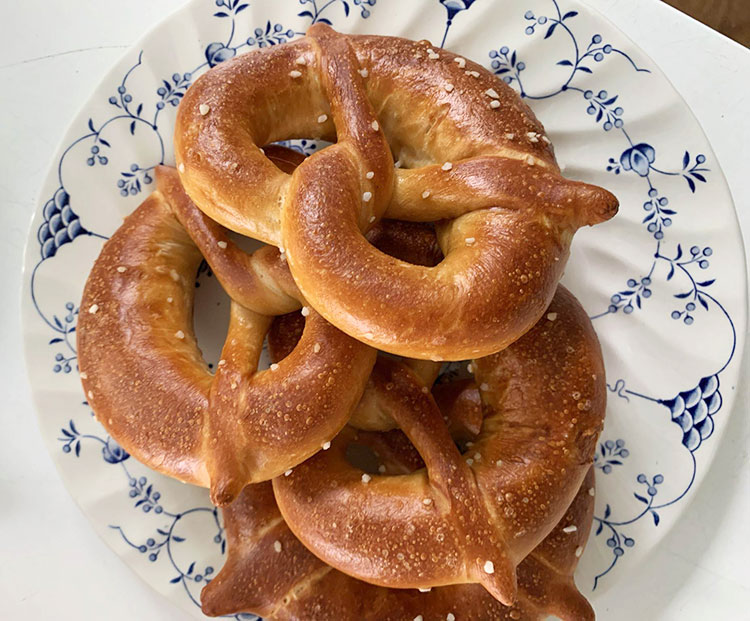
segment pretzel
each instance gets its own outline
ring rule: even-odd
[[[564,621],[593,621],[594,615],[590,605],[574,586],[573,575],[589,533],[593,515],[594,474],[591,468],[571,505],[555,528],[518,566],[519,595],[512,607],[505,607],[477,585],[443,586],[424,592],[375,586],[348,576],[330,567],[311,554],[294,535],[281,517],[269,483],[247,486],[234,503],[222,510],[228,543],[227,558],[223,568],[201,593],[202,611],[209,616],[231,615],[243,612],[260,615],[270,621],[295,620],[318,621],[335,619],[339,621],[391,621],[422,618],[426,621],[453,619],[469,621],[541,621],[553,615]],[[389,446],[393,449],[386,463],[389,471],[395,473],[409,472],[415,467],[413,451],[395,446],[386,434],[360,434],[363,441],[375,441],[378,447]],[[565,529],[572,523],[580,525],[572,534]]]
[[[294,534],[320,559],[341,571],[374,584],[402,588],[423,588],[454,584],[477,583],[506,606],[516,599],[516,566],[545,537],[564,514],[592,461],[605,410],[605,381],[600,348],[589,319],[574,297],[560,286],[547,314],[530,332],[502,352],[472,362],[486,415],[471,457],[464,459],[454,444],[431,395],[407,367],[395,362],[386,395],[393,401],[389,412],[425,460],[426,469],[401,477],[364,476],[346,460],[345,449],[353,431],[345,427],[326,453],[320,453],[296,467],[290,475],[272,481],[281,513]]]
[[[90,405],[109,433],[129,452],[149,467],[186,482],[210,487],[212,501],[220,506],[233,500],[246,484],[271,479],[314,454],[344,426],[360,396],[375,359],[374,351],[337,330],[311,309],[301,339],[288,358],[266,371],[257,371],[257,365],[271,316],[299,307],[302,300],[277,249],[264,248],[247,257],[232,243],[223,229],[202,215],[183,192],[174,169],[160,168],[157,172],[158,189],[121,226],[103,248],[86,282],[79,319],[78,346],[82,383]],[[202,253],[233,298],[227,336],[215,375],[211,374],[199,350],[192,326],[194,278]],[[275,157],[279,165],[292,165]]]
[[[395,354],[419,359],[454,360],[484,356],[503,349],[534,325],[549,304],[568,255],[571,238],[579,227],[605,221],[616,213],[617,199],[604,189],[562,178],[541,124],[510,87],[483,68],[443,50],[432,50],[428,43],[381,36],[344,36],[318,23],[302,39],[249,53],[212,68],[191,86],[178,109],[174,151],[187,192],[206,214],[229,228],[285,249],[292,275],[305,298],[326,319],[356,339]],[[382,216],[413,221],[442,221],[437,228],[445,260],[433,267],[417,267],[383,254],[366,242],[362,233]],[[291,176],[276,169],[259,147],[263,144],[297,136],[337,141],[306,159]],[[394,170],[394,156],[404,168]]]

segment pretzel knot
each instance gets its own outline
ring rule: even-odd
[[[586,313],[570,293],[560,286],[547,315],[524,336],[502,352],[473,361],[475,385],[464,387],[469,392],[479,393],[485,414],[480,433],[466,456],[460,454],[429,391],[407,366],[391,359],[388,364],[380,398],[390,402],[386,409],[420,454],[426,468],[405,476],[364,475],[347,460],[346,449],[355,432],[348,426],[336,437],[330,450],[313,457],[272,483],[282,516],[296,537],[321,560],[345,573],[377,585],[401,588],[423,588],[453,584],[474,583],[482,585],[493,597],[510,606],[516,598],[516,566],[550,532],[572,500],[590,466],[603,422],[606,398],[601,350]],[[463,403],[477,402],[473,395]]]
[[[432,51],[427,43],[380,36],[344,36],[319,23],[301,40],[247,54],[217,66],[195,82],[179,106],[174,148],[185,188],[201,210],[229,228],[285,249],[293,278],[305,298],[328,321],[356,339],[391,353],[422,359],[453,360],[484,356],[502,350],[532,327],[550,303],[568,255],[571,238],[579,227],[605,221],[617,212],[617,199],[604,189],[562,178],[541,124],[507,85],[483,68],[443,50]],[[381,217],[423,222],[436,221],[444,259],[436,266],[416,266],[382,253],[368,243],[362,234]],[[308,158],[292,175],[277,170],[258,146],[296,136],[336,141]],[[394,170],[394,156],[403,166]]]
[[[125,449],[151,468],[191,483],[210,487],[213,503],[223,505],[234,499],[246,484],[271,479],[311,456],[338,433],[348,420],[362,392],[373,365],[376,352],[342,333],[310,309],[302,337],[288,358],[268,370],[257,371],[261,349],[273,315],[292,311],[304,301],[277,249],[268,246],[248,255],[235,246],[224,229],[202,214],[182,190],[176,171],[161,167],[157,172],[158,189],[131,215],[105,245],[86,283],[79,321],[78,346],[81,377],[88,401],[102,424]],[[215,375],[211,374],[199,350],[192,326],[194,280],[198,264],[204,256],[232,298],[229,328]],[[278,165],[289,170],[298,162],[285,149],[268,153]]]

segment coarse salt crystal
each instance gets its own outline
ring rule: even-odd
[[[175,334],[175,337],[179,339],[184,339],[185,335],[183,331],[182,330],[178,330]]]
[[[318,116],[317,121],[319,123],[324,123],[328,118],[327,114],[320,114],[322,115]]]
[[[485,91],[485,94],[489,97],[493,99],[498,99],[499,95],[494,89],[490,88]]]
[[[322,446],[322,450],[326,451],[330,449],[331,445],[331,443],[330,441],[326,441]]]
[[[501,459],[498,459],[495,463],[496,466],[501,466],[503,462],[502,461]]]
[[[466,60],[461,57],[457,57],[453,60],[458,64],[459,68],[463,69],[464,68],[466,64]]]
[[[375,174],[374,171],[368,171],[365,176],[367,180],[368,179],[373,179]]]
[[[200,104],[199,109],[200,114],[204,116],[208,114],[210,110],[210,107],[206,104]]]
[[[80,374],[80,378],[85,380],[85,379],[89,378],[88,377],[86,372],[81,372]]]
[[[423,502],[423,504],[427,506],[428,505],[432,504],[432,499],[430,498],[424,498],[422,502]]]
[[[562,533],[563,532],[567,534],[570,534],[577,531],[577,526],[573,525],[571,525],[562,529]]]
[[[547,314],[547,319],[550,321],[555,321],[557,318],[557,313],[552,312]]]
[[[476,241],[474,237],[467,237],[465,240],[466,245],[469,246],[473,245],[475,242]]]
[[[291,475],[293,471],[293,469],[289,469],[284,472],[284,476],[287,477]]]
[[[489,105],[490,108],[492,109],[496,109],[500,107],[500,102],[497,100],[492,100]]]
[[[488,560],[489,561],[486,561],[483,567],[485,573],[489,574],[493,574],[494,572],[494,564],[492,561]]]
[[[91,314],[96,314],[96,313],[99,309],[99,308],[98,304],[93,304],[89,309],[88,313],[89,312]]]
[[[319,353],[321,349],[321,345],[319,343],[315,343],[314,347],[313,348],[314,353]]]
[[[454,614],[452,613],[448,613],[446,617],[446,621],[455,621],[456,618]]]
[[[87,394],[88,398],[91,399],[94,397],[93,393],[90,389]]]
[[[218,366],[224,366],[226,364],[226,360],[224,359],[220,359],[218,362]]]
[[[394,163],[394,167],[397,169],[401,167],[402,165],[401,161],[399,160],[398,160]]]
[[[476,461],[480,461],[481,459],[481,454],[477,452],[477,453],[474,454],[474,460]]]
[[[441,169],[444,171],[449,171],[453,168],[453,164],[450,162],[446,162],[442,165]]]
[[[367,78],[369,74],[369,73],[368,69],[364,68],[358,70],[358,72],[363,78]]]
[[[279,553],[282,551],[282,545],[280,541],[278,540],[276,540],[273,545],[276,552]]]
[[[429,197],[431,193],[429,190],[424,190],[426,191],[423,191],[422,195],[421,195],[423,199],[425,199]]]
[[[595,496],[595,490],[592,486],[592,488],[589,488],[588,492],[591,497]]]
[[[293,70],[289,72],[290,77],[294,78],[298,78],[302,76],[302,74],[300,71],[296,70]]]
[[[380,464],[378,468],[378,472],[382,474],[386,472],[386,468],[385,465]]]
[[[181,162],[178,166],[178,169],[180,173],[184,173],[185,171],[185,167],[184,163]]]
[[[364,191],[362,198],[364,202],[369,202],[372,198],[372,192],[368,191],[366,191],[365,193]]]
[[[272,363],[269,367],[271,371],[275,371],[278,370],[279,366],[277,363]]]
[[[584,550],[584,548],[580,546],[576,548],[575,555],[578,558],[580,558]]]
[[[304,66],[306,65],[306,61],[304,57],[302,55],[295,60],[296,65]]]
[[[451,92],[454,90],[454,85],[450,83],[448,83],[444,85],[444,89],[445,91],[450,93]]]
[[[118,273],[123,273],[128,269],[124,266],[119,266],[116,268]]]
[[[173,297],[168,297],[167,300],[168,303],[172,303],[173,301]]]
[[[471,458],[467,458],[466,461],[467,465],[471,466],[472,464],[473,466],[474,460]]]
[[[362,475],[361,479],[364,484],[366,484],[370,482],[371,478],[372,477],[368,474],[366,473]]]
[[[378,131],[380,126],[377,120],[374,120],[371,124],[371,126],[374,131]]]
[[[221,249],[226,249],[228,246],[227,242],[225,241],[218,241],[217,244]]]
[[[513,140],[515,138],[515,134],[513,133],[506,133],[505,136],[505,138],[509,140]]]
[[[371,223],[375,222],[376,218],[374,215],[372,216],[370,216],[369,221]]]
[[[473,71],[465,71],[465,74],[475,78],[479,78],[480,76],[479,72],[475,71],[471,70]]]
[[[302,316],[306,317],[309,316],[310,312],[310,310],[307,306],[303,306],[301,310],[301,312]]]
[[[529,166],[533,166],[535,165],[535,161],[533,157],[534,156],[528,155],[526,157],[526,162]]]
[[[480,386],[480,390],[484,391],[488,391],[489,389],[489,385],[486,383],[482,383]]]

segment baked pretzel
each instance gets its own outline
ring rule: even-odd
[[[594,621],[594,611],[575,586],[573,575],[589,533],[593,514],[594,474],[590,469],[578,493],[558,525],[518,566],[518,597],[511,607],[504,606],[479,586],[469,584],[439,587],[425,592],[380,587],[355,579],[330,567],[310,553],[294,535],[281,517],[269,483],[247,486],[234,503],[222,510],[228,543],[227,559],[223,568],[201,593],[202,611],[209,616],[230,615],[242,612],[257,614],[271,621],[369,621],[398,621],[421,618],[427,621],[458,619],[468,621],[541,621],[554,615],[563,621]],[[399,473],[413,469],[414,456],[383,439],[383,434],[371,434],[370,438],[379,436],[378,446],[391,445],[390,459],[386,461],[390,472]],[[570,523],[579,525],[575,532],[568,532]]]
[[[394,361],[385,396],[393,401],[388,411],[425,460],[426,469],[401,477],[365,476],[347,461],[345,451],[354,431],[345,427],[326,453],[319,453],[286,475],[273,481],[275,495],[284,519],[297,537],[317,556],[340,571],[374,584],[405,589],[478,582],[503,604],[513,604],[516,592],[516,566],[546,536],[562,516],[591,465],[605,410],[605,381],[600,348],[589,319],[574,297],[561,286],[544,317],[523,337],[502,352],[472,362],[485,413],[482,429],[466,460],[455,446],[430,393],[407,367]]]
[[[311,456],[335,436],[346,423],[363,390],[376,356],[374,351],[337,330],[311,309],[306,319],[302,338],[286,360],[266,371],[257,371],[257,364],[272,315],[290,311],[302,300],[277,249],[267,247],[247,256],[232,243],[223,229],[203,215],[183,192],[174,169],[160,168],[157,172],[158,190],[128,217],[103,248],[85,284],[78,330],[78,348],[82,382],[90,405],[109,433],[129,452],[149,467],[184,481],[210,487],[212,501],[220,506],[232,501],[246,484],[271,479]],[[215,375],[211,374],[197,344],[192,325],[195,272],[203,255],[233,298],[227,336]]]
[[[249,53],[212,68],[191,86],[179,106],[175,136],[176,157],[187,192],[206,214],[229,228],[284,248],[296,283],[310,304],[343,332],[382,350],[416,359],[452,360],[483,356],[503,349],[534,325],[549,304],[563,270],[573,233],[580,227],[608,220],[617,210],[617,199],[603,188],[563,179],[541,124],[510,87],[482,67],[446,51],[431,49],[428,43],[381,36],[344,36],[323,24],[315,24],[302,39]],[[433,267],[418,267],[390,257],[370,246],[361,233],[382,216],[413,221],[441,221],[438,229],[445,260]],[[280,171],[266,158],[260,145],[297,136],[337,141],[306,159],[291,176]],[[403,168],[393,169],[394,156]]]

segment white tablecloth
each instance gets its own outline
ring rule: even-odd
[[[4,0],[0,5],[0,253],[2,302],[0,306],[0,394],[5,395],[0,421],[3,441],[0,445],[0,618],[9,620],[70,619],[121,621],[136,619],[177,620],[185,617],[177,608],[150,590],[98,539],[62,485],[39,437],[22,359],[19,304],[22,251],[39,186],[68,122],[107,70],[136,38],[181,4],[183,0],[98,0]],[[750,527],[750,489],[748,383],[740,387],[736,409],[732,414],[721,451],[681,521],[658,547],[636,580],[618,584],[630,618],[667,620],[750,619]],[[750,230],[750,51],[654,0],[586,0],[604,12],[657,62],[688,102],[708,134],[730,184],[745,232]],[[609,617],[606,610],[599,611],[601,620]]]

